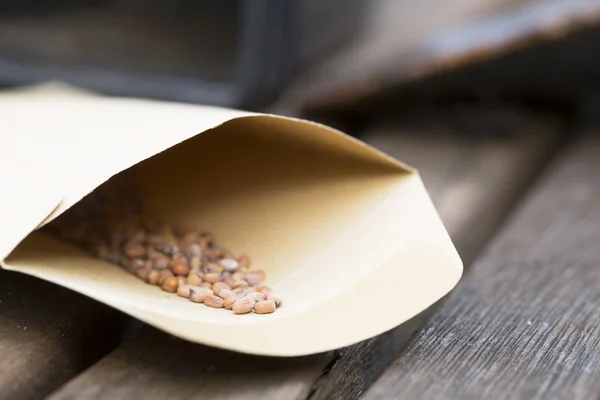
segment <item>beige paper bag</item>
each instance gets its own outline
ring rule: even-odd
[[[461,277],[462,265],[416,171],[333,129],[307,121],[210,107],[121,98],[106,98],[61,85],[50,85],[0,93],[0,185],[0,257],[2,267],[51,281],[107,304],[181,338],[221,348],[260,355],[289,356],[311,354],[349,345],[389,330],[419,313],[450,291]],[[241,315],[196,304],[147,284],[116,266],[94,258],[77,248],[35,231],[62,213],[112,176],[128,168],[143,191],[147,215],[165,220],[198,224],[235,252],[249,254],[255,266],[267,271],[269,285],[284,296],[284,305],[274,313]]]

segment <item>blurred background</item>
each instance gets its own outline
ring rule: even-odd
[[[318,119],[351,114],[354,123],[375,113],[457,102],[493,103],[514,102],[537,107],[557,107],[566,111],[594,95],[600,83],[600,0],[302,0],[144,0],[0,0],[0,86],[11,86],[58,79],[110,95],[134,96],[293,114],[309,113]]]

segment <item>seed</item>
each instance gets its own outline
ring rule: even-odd
[[[249,284],[254,285],[264,281],[266,277],[266,274],[262,271],[253,271],[246,274],[245,279]]]
[[[194,302],[199,303],[203,303],[205,300],[206,296],[215,294],[213,292],[213,291],[207,288],[199,287],[191,287],[190,290],[190,299]]]
[[[160,276],[160,271],[156,270],[152,270],[146,277],[146,282],[149,284],[155,285],[158,283]]]
[[[221,260],[220,260],[219,264],[227,271],[235,271],[239,265],[238,261],[233,258],[225,258]]]
[[[202,254],[200,245],[196,243],[191,243],[186,246],[185,245],[184,251],[185,255],[190,258],[193,257],[201,257],[201,253]]]
[[[135,259],[123,258],[122,263],[123,267],[130,273],[134,273],[138,269],[143,267],[145,263],[144,260],[140,259]]]
[[[223,282],[214,282],[212,286],[212,290],[216,293],[218,293],[220,289],[231,289],[231,287],[225,283]]]
[[[250,260],[248,256],[243,255],[239,257],[238,258],[237,260],[239,264],[239,268],[246,268],[246,269],[250,267]]]
[[[240,299],[233,304],[232,309],[235,314],[246,314],[250,312],[255,308],[256,302],[250,298],[246,297]]]
[[[208,263],[207,268],[206,266],[207,271],[215,273],[220,273],[224,271],[224,267],[221,266],[221,265],[214,263]]]
[[[219,273],[215,272],[213,272],[205,274],[204,279],[204,281],[212,283],[214,283],[220,280],[221,276]]]
[[[266,296],[264,294],[257,292],[253,292],[248,294],[247,295],[247,296],[257,302],[261,301],[266,299]]]
[[[133,258],[138,258],[142,257],[146,255],[146,249],[141,243],[133,241],[128,241],[130,242],[127,242],[124,248],[124,252],[128,257]]]
[[[244,288],[240,287],[238,288],[236,288],[232,290],[233,293],[237,295],[242,295],[244,291]]]
[[[178,283],[179,285],[178,279],[175,277],[171,276],[171,277],[166,278],[161,286],[161,288],[165,291],[172,293],[176,292],[178,288]]]
[[[206,288],[211,289],[212,285],[210,282],[203,282],[198,285],[198,286]]]
[[[157,242],[154,244],[154,248],[158,251],[164,254],[169,256],[173,253],[174,245],[168,243],[163,241],[159,241],[161,242]]]
[[[222,308],[224,305],[224,300],[221,298],[217,296],[213,295],[207,295],[204,300],[204,304],[207,306],[214,308]]]
[[[149,268],[143,267],[136,270],[135,273],[137,277],[145,281],[148,275],[152,270]]]
[[[159,253],[159,255],[153,258],[152,263],[153,261],[153,268],[160,270],[168,269],[169,265],[169,261],[170,262],[169,258]]]
[[[162,286],[162,285],[166,279],[174,276],[172,272],[169,270],[163,270],[161,271],[160,272],[160,276],[158,282],[158,284]]]
[[[192,285],[191,285],[183,284],[185,285],[180,285],[177,291],[177,294],[182,297],[187,298],[189,298],[190,297]]]
[[[198,269],[202,266],[202,262],[201,257],[197,256],[193,256],[189,258],[189,264],[192,269]]]
[[[236,280],[238,281],[234,281],[233,285],[231,285],[231,287],[236,288],[243,288],[248,286],[248,282],[247,282],[243,280]]]
[[[271,292],[272,292],[272,289],[270,287],[266,286],[261,286],[257,288],[257,291],[266,295]]]
[[[234,280],[234,279],[229,276],[229,277],[224,278],[223,281],[225,283],[231,287],[233,287],[234,284],[238,282]]]
[[[242,280],[244,278],[244,274],[240,272],[236,272],[231,275],[231,278],[237,281]]]
[[[185,260],[177,259],[178,260],[173,260],[170,265],[170,268],[175,275],[188,275],[190,271],[190,267],[187,264]]]
[[[232,294],[224,298],[224,308],[228,309],[228,310],[232,309],[234,303],[238,301],[240,298],[239,296]]]
[[[266,299],[274,301],[276,307],[280,307],[283,301],[281,296],[280,295],[273,292],[269,292],[271,293],[268,293]]]
[[[232,291],[229,289],[219,289],[217,293],[218,296],[224,299],[228,297],[229,296],[234,295]]]
[[[244,287],[244,292],[247,294],[252,293],[258,291],[253,287]]]
[[[272,300],[265,300],[257,302],[254,308],[256,313],[259,314],[265,314],[274,312],[276,308],[275,302]]]
[[[202,279],[198,274],[194,273],[190,273],[186,280],[186,284],[189,284],[193,286],[197,286],[201,284],[202,280]]]

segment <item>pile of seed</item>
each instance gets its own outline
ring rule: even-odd
[[[106,200],[96,198],[86,199],[47,226],[46,230],[89,251],[97,257],[119,265],[127,271],[149,284],[158,286],[166,292],[175,293],[196,303],[202,303],[208,307],[232,310],[236,314],[246,314],[253,311],[258,314],[273,313],[282,303],[281,297],[264,284],[267,275],[261,270],[251,270],[249,257],[242,255],[237,257],[217,243],[211,234],[192,228],[175,227],[169,224],[152,223],[139,218],[112,212]]]

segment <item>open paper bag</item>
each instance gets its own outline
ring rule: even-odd
[[[51,281],[109,305],[176,336],[199,343],[247,353],[278,356],[306,355],[349,345],[387,331],[413,317],[449,292],[461,277],[462,263],[430,200],[417,172],[339,131],[306,121],[210,107],[141,100],[103,97],[61,85],[49,85],[0,93],[0,185],[0,257],[2,267]],[[211,232],[233,251],[248,254],[256,265],[268,272],[268,285],[284,296],[284,304],[273,315],[237,314],[196,304],[147,284],[117,266],[95,258],[80,249],[37,231],[113,176],[128,168],[143,192],[146,215],[175,222],[194,223]]]

